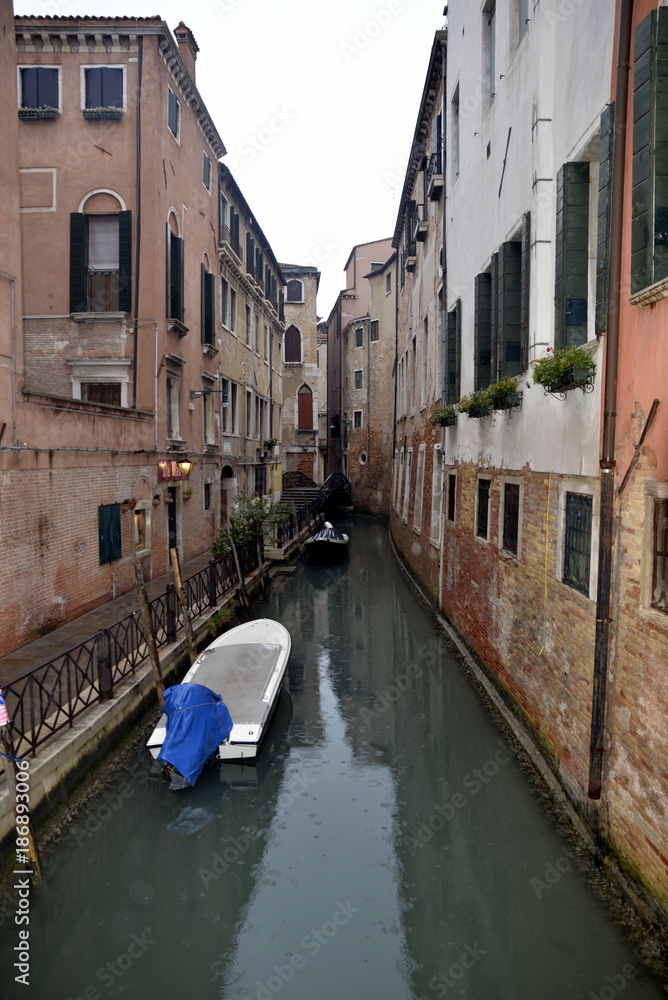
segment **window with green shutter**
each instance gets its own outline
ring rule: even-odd
[[[121,544],[121,518],[120,503],[98,506],[98,525],[99,559],[100,566],[109,563],[121,558],[122,553]]]
[[[132,216],[130,210],[113,214],[97,215],[81,213],[70,213],[70,312],[131,312]]]
[[[557,201],[555,255],[555,345],[558,349],[587,342],[589,235],[589,163],[585,161],[575,161],[564,164],[557,174]]]
[[[492,368],[492,276],[489,271],[476,275],[474,282],[474,386],[475,390],[486,388],[490,385]]]
[[[215,276],[207,271],[204,264],[201,265],[201,344],[213,346],[215,343],[215,327],[214,323],[215,307]]]
[[[525,371],[528,366],[529,344],[530,308],[531,264],[531,213],[527,212],[523,217],[522,224],[521,247],[521,283],[520,334],[520,357],[521,371]]]
[[[454,403],[460,398],[461,390],[460,385],[461,377],[461,305],[459,299],[452,310],[447,315],[447,333],[446,356],[447,360],[445,393],[447,403]]]
[[[601,335],[607,331],[609,255],[612,181],[612,166],[614,131],[614,103],[605,107],[600,120],[600,155],[598,205],[597,266],[596,289],[596,334]]]
[[[668,79],[668,9],[663,7],[653,11],[636,27],[634,45],[634,94],[631,289],[632,295],[668,276],[668,109],[665,96]]]
[[[522,277],[522,243],[509,241],[502,244],[498,251],[496,313],[496,371],[492,371],[492,380],[508,375],[516,376],[522,373],[521,349]]]

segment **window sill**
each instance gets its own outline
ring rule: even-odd
[[[212,357],[216,357],[219,353],[219,349],[211,344],[204,343],[202,346],[202,351],[203,355]]]
[[[88,108],[82,109],[82,116],[87,120],[119,120],[123,118],[124,112],[122,108],[108,107],[100,108]]]
[[[182,452],[186,451],[186,442],[180,439],[168,438],[166,440],[166,450],[170,452]]]
[[[22,120],[55,120],[60,117],[60,110],[56,108],[18,108],[18,117]]]
[[[645,306],[659,301],[664,298],[668,297],[668,278],[665,278],[660,281],[630,296],[629,300],[630,304],[634,305]]]
[[[175,318],[167,318],[167,328],[169,332],[174,332],[178,333],[179,337],[182,337],[189,332],[189,328],[181,321]]]
[[[76,312],[70,314],[70,318],[75,322],[81,323],[93,321],[100,322],[119,322],[125,320],[126,312]]]

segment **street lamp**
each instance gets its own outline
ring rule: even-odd
[[[188,476],[192,470],[193,466],[193,462],[187,459],[184,459],[177,462],[180,471],[184,476]]]

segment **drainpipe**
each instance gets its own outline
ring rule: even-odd
[[[601,797],[605,718],[605,708],[609,647],[614,504],[616,398],[621,294],[620,287],[625,165],[625,153],[633,5],[633,0],[621,0],[619,24],[615,104],[615,133],[614,137],[608,294],[608,326],[605,344],[605,374],[603,427],[600,462],[600,526],[594,667],[589,766],[589,798],[597,800]]]
[[[140,35],[138,42],[137,77],[136,108],[136,233],[134,289],[134,302],[133,361],[133,397],[132,408],[136,409],[137,404],[138,354],[139,281],[140,273],[141,217],[141,97],[143,46],[143,39]]]
[[[12,381],[13,385],[12,392],[12,447],[18,447],[17,416],[18,382],[17,360],[18,340],[18,320],[17,309],[16,276],[0,270],[0,279],[5,280],[9,283],[10,289],[12,336]]]

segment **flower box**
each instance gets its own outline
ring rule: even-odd
[[[53,120],[58,118],[60,113],[58,108],[44,106],[40,108],[19,108],[18,113],[20,119],[27,120]]]
[[[122,108],[111,107],[86,108],[82,110],[83,117],[88,120],[118,120],[122,118],[124,113]]]

